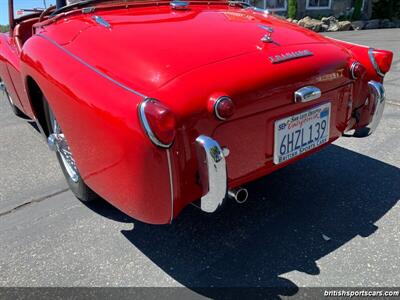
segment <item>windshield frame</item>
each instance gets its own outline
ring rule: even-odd
[[[10,32],[12,32],[14,28],[16,23],[15,24],[14,11],[14,1],[12,0],[8,0],[8,6],[9,22]]]
[[[27,14],[20,17],[16,18],[14,12],[14,0],[8,0],[9,18],[10,35],[14,30],[15,26],[21,22],[29,19],[43,16],[43,11],[50,20],[58,15],[77,8],[83,7],[87,5],[97,4],[103,2],[116,2],[120,1],[123,2],[128,0],[82,0],[78,2],[72,3],[67,5],[67,0],[55,0],[57,5],[53,5],[33,13]],[[240,5],[244,7],[252,7],[244,0],[220,0],[215,3],[221,2],[225,3],[231,6]],[[170,2],[175,0],[161,0],[161,2]],[[209,2],[206,0],[197,0],[199,2]],[[152,1],[160,2],[156,0]],[[189,2],[191,0],[185,0]],[[197,2],[195,0],[192,2]],[[142,2],[143,1],[137,1]]]
[[[14,0],[8,0],[8,12],[9,24],[10,32],[12,32],[16,25],[21,22],[28,19],[32,18],[39,17],[46,8],[43,9],[43,11],[41,10],[36,11],[38,12],[34,12],[18,17],[16,17],[14,11],[15,6],[14,4]],[[56,0],[56,8],[58,4],[59,5],[61,6],[59,7],[66,6],[66,0]]]

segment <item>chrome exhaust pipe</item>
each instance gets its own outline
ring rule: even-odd
[[[233,199],[238,203],[241,204],[245,202],[248,198],[248,193],[247,189],[243,188],[237,188],[239,189],[229,190],[228,192],[228,196]]]

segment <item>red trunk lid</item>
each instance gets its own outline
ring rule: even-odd
[[[150,91],[160,87],[175,77],[199,67],[264,49],[265,51],[278,45],[282,46],[313,43],[326,43],[325,38],[308,31],[270,15],[264,15],[248,9],[241,9],[224,6],[212,6],[206,7],[192,5],[190,9],[181,11],[173,10],[168,6],[109,10],[96,12],[95,15],[100,16],[112,27],[109,29],[95,22],[92,14],[84,14],[58,21],[54,25],[46,27],[47,34],[82,59],[118,81],[142,92]],[[274,43],[265,43],[260,40],[268,31],[260,25],[269,26],[275,31],[271,35]]]

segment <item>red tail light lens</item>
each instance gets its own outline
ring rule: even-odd
[[[234,103],[229,97],[225,96],[220,98],[215,102],[214,106],[214,110],[216,117],[220,120],[225,120],[229,118],[234,114],[235,110]]]
[[[357,79],[363,76],[366,70],[365,69],[363,65],[358,62],[353,62],[350,69],[351,73],[353,79]]]
[[[376,71],[379,75],[383,77],[390,69],[393,57],[393,53],[390,51],[374,49],[370,48],[369,51],[369,55],[372,63]]]
[[[165,148],[169,148],[172,144],[174,140],[176,132],[176,120],[174,114],[164,105],[156,100],[152,99],[147,99],[142,102],[139,108],[139,112],[141,121],[144,128],[151,141],[158,146]]]

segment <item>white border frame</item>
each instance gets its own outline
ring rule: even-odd
[[[306,10],[320,10],[331,9],[332,5],[332,0],[329,0],[329,2],[328,6],[310,6],[309,4],[310,0],[306,0]]]

